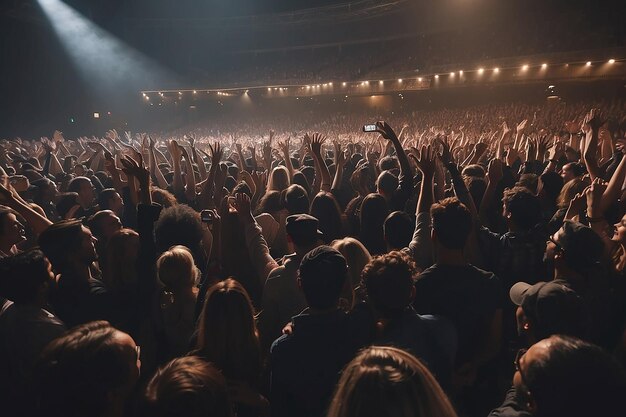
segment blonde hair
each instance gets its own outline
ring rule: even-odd
[[[369,263],[372,258],[369,252],[363,244],[357,239],[351,237],[347,237],[342,239],[334,240],[330,246],[339,251],[345,257],[348,267],[348,273],[352,287],[354,288],[360,285],[361,273],[364,267]]]
[[[456,417],[457,415],[449,400],[433,376],[423,363],[410,354],[397,348],[373,346],[364,350],[345,367],[330,406],[327,417]]]
[[[193,256],[187,247],[180,245],[173,246],[161,255],[156,262],[158,278],[165,287],[165,290],[176,293],[183,289],[188,288],[195,285],[198,277],[198,272],[194,262]]]
[[[290,184],[290,176],[289,172],[285,166],[278,166],[273,168],[270,174],[267,185],[267,190],[268,192],[273,190],[281,192],[287,188]]]

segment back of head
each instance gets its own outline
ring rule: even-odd
[[[76,220],[66,220],[52,224],[42,232],[38,239],[38,243],[41,249],[51,263],[54,270],[61,273],[69,266],[69,260],[71,255],[78,250],[81,243],[81,237],[82,225],[80,221]]]
[[[384,170],[386,171],[381,172],[377,179],[377,187],[380,193],[389,196],[391,196],[398,187],[398,178],[388,170]]]
[[[58,213],[61,218],[65,218],[68,213],[73,206],[79,205],[78,198],[78,192],[67,192],[69,193],[64,193],[60,195],[58,200],[56,204],[56,209]]]
[[[526,188],[517,186],[504,191],[503,201],[506,212],[510,214],[510,220],[522,230],[529,230],[536,226],[541,218],[541,208],[539,198]]]
[[[268,191],[259,201],[256,214],[267,213],[271,214],[280,211],[282,207],[281,200],[281,193],[277,191]]]
[[[433,376],[419,360],[405,351],[392,347],[380,347],[374,346],[364,350],[345,367],[329,409],[328,417],[425,417],[429,416],[448,417],[456,417],[456,413],[447,397]]]
[[[465,177],[470,177],[485,178],[486,172],[484,167],[478,164],[472,164],[467,166],[463,169],[462,174]]]
[[[146,405],[145,409],[146,415],[157,417],[230,417],[232,413],[229,401],[226,381],[221,372],[208,362],[195,356],[189,356],[175,359],[165,365],[158,370],[147,385],[144,396]]]
[[[268,179],[267,190],[268,191],[272,190],[281,191],[285,190],[290,184],[289,173],[286,167],[282,166],[278,166],[273,168]]]
[[[383,225],[386,218],[389,213],[387,202],[380,194],[372,193],[365,197],[361,205],[360,221],[361,227],[359,238],[372,254],[378,254],[386,251],[383,229]]]
[[[536,194],[537,190],[538,182],[538,175],[531,173],[526,173],[521,175],[518,181],[515,186],[523,187],[529,190],[531,193]]]
[[[351,237],[347,237],[342,239],[333,241],[330,245],[342,254],[346,260],[348,267],[348,272],[352,287],[354,288],[360,285],[361,277],[361,273],[363,269],[371,260],[371,255],[360,241]]]
[[[472,226],[471,214],[465,205],[459,201],[455,196],[451,198],[447,198],[439,202],[432,205],[431,212],[433,230],[438,241],[443,247],[452,250],[462,250],[469,236]]]
[[[113,395],[128,394],[138,376],[138,369],[133,368],[131,348],[119,344],[121,337],[129,337],[110,326],[109,322],[97,321],[74,327],[63,336],[54,340],[44,349],[35,368],[33,379],[38,415],[56,416],[61,417],[96,416],[105,415],[110,409]]]
[[[217,366],[228,379],[239,379],[250,382],[257,378],[260,367],[259,344],[254,315],[254,310],[248,293],[238,281],[229,278],[214,285],[208,289],[198,327],[198,351],[200,355]]]
[[[283,200],[284,206],[290,214],[300,214],[309,212],[310,204],[307,192],[301,185],[293,184],[288,186],[283,193]]]
[[[91,180],[87,177],[83,176],[79,176],[74,178],[69,182],[67,189],[68,192],[73,192],[80,193],[81,186],[86,183],[91,183]]]
[[[557,172],[549,171],[544,173],[539,177],[541,182],[541,188],[543,192],[551,201],[556,202],[557,199],[564,185],[563,183],[563,179]]]
[[[173,246],[178,245],[183,245],[190,249],[194,255],[194,258],[200,261],[201,257],[200,243],[203,236],[203,228],[199,214],[190,207],[183,204],[178,204],[162,210],[158,220],[155,225],[155,235],[157,250],[164,251]]]
[[[347,278],[347,267],[346,260],[340,252],[329,246],[319,246],[306,254],[302,260],[299,269],[299,277],[300,283],[309,307],[321,310],[329,309],[337,306],[338,300]]]
[[[401,249],[408,246],[412,238],[415,225],[413,218],[403,211],[396,211],[389,214],[385,220],[383,228],[384,230],[385,239],[389,248],[394,249]]]
[[[528,362],[524,374],[525,383],[535,402],[538,416],[554,416],[558,415],[579,417],[588,416],[602,416],[615,417],[623,415],[622,397],[626,389],[626,378],[623,370],[613,358],[599,347],[575,338],[567,336],[556,335],[537,343],[547,347],[537,359]]]
[[[364,268],[362,272],[362,281],[366,289],[368,301],[372,306],[384,316],[390,318],[400,313],[405,310],[412,300],[414,285],[413,287],[417,272],[414,261],[406,254],[400,251],[393,251],[386,254],[373,258]]]
[[[164,284],[166,290],[175,293],[187,288],[191,287],[195,284],[198,274],[195,265],[193,257],[189,249],[181,245],[177,245],[164,252],[156,261],[158,279]]]
[[[564,184],[561,190],[557,199],[557,204],[559,208],[567,208],[570,202],[576,194],[583,192],[587,185],[582,178],[577,177]]]
[[[114,188],[109,188],[102,190],[99,195],[97,200],[99,208],[102,210],[106,210],[110,209],[110,200],[114,197],[117,192]]]
[[[329,243],[335,239],[343,237],[342,231],[343,227],[342,221],[341,210],[338,203],[333,195],[328,192],[321,191],[316,195],[311,204],[310,214],[319,220],[319,227],[324,235],[324,242]]]
[[[381,171],[385,171],[392,170],[400,168],[399,167],[398,159],[396,157],[390,156],[383,156],[378,163],[379,167]]]
[[[41,291],[47,283],[51,283],[54,277],[49,270],[49,262],[40,250],[32,250],[15,255],[0,259],[0,296],[4,297],[18,304],[29,304],[37,301]]]

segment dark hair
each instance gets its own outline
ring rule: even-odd
[[[261,361],[259,339],[256,327],[253,306],[247,291],[238,281],[230,278],[212,285],[207,291],[201,315],[198,322],[198,330],[197,351],[198,355],[215,364],[223,373],[226,378],[244,381],[255,386],[260,375]]]
[[[306,190],[308,196],[309,195],[310,197],[311,191],[311,186],[306,176],[300,171],[296,171],[293,176],[292,180],[292,184],[300,185],[301,186]]]
[[[36,385],[35,389],[37,414],[57,417],[100,416],[110,407],[109,393],[128,384],[132,370],[129,366],[129,359],[115,338],[118,331],[105,321],[97,321],[74,327],[63,336],[54,340],[44,349],[36,366],[32,380]]]
[[[282,193],[283,206],[285,207],[290,214],[304,214],[309,212],[309,208],[310,204],[308,195],[305,189],[301,186],[296,184],[292,184],[285,189]]]
[[[373,258],[364,268],[362,272],[362,280],[367,292],[368,299],[372,306],[388,317],[401,313],[411,303],[411,295],[415,279],[417,275],[417,271],[415,263],[408,255],[400,251],[393,251],[386,254]]]
[[[465,178],[465,182],[476,207],[480,207],[484,194],[486,190],[486,183],[484,178],[476,177],[472,176]]]
[[[215,366],[196,356],[188,356],[175,359],[158,369],[147,385],[144,396],[146,404],[145,415],[157,417],[228,417],[232,415],[226,381],[222,374]]]
[[[102,190],[99,195],[97,201],[98,205],[101,210],[105,210],[110,209],[109,200],[112,199],[117,192],[114,188],[109,188]]]
[[[41,287],[52,280],[48,270],[49,262],[40,250],[34,249],[16,255],[0,259],[0,295],[18,304],[27,304],[36,301]]]
[[[540,201],[536,195],[524,187],[517,186],[510,189],[505,190],[502,200],[506,209],[511,215],[511,219],[518,226],[524,230],[528,230],[534,227],[540,221],[541,211]]]
[[[334,240],[339,239],[344,237],[341,211],[338,203],[333,195],[328,192],[320,191],[315,197],[311,204],[310,214],[319,220],[319,229],[323,234],[323,239],[324,243],[328,244]]]
[[[520,175],[520,177],[515,185],[517,187],[521,187],[525,188],[534,194],[536,194],[537,190],[538,182],[538,176],[533,173],[525,173]]]
[[[613,358],[597,346],[569,336],[556,335],[549,338],[550,343],[546,354],[528,363],[524,370],[524,382],[536,403],[539,416],[614,416],[623,415],[622,397],[626,389],[626,380],[622,370]]]
[[[162,252],[175,245],[182,245],[187,247],[191,250],[197,265],[203,265],[204,257],[202,253],[200,243],[203,237],[203,228],[199,214],[190,207],[184,204],[179,204],[163,209],[155,225],[155,238],[158,252]]]
[[[544,173],[539,177],[541,181],[543,191],[551,201],[556,204],[556,201],[564,185],[562,177],[556,172],[552,171],[549,171]]]
[[[385,220],[383,227],[385,239],[389,247],[393,249],[400,249],[408,246],[412,239],[415,226],[415,222],[413,218],[403,211],[395,211],[390,213]]]
[[[389,212],[386,200],[379,194],[375,193],[371,193],[364,198],[361,204],[360,221],[360,230],[359,239],[365,246],[372,255],[381,254],[386,252],[386,247],[383,229],[384,222]]]
[[[78,198],[79,196],[77,192],[68,192],[60,195],[58,201],[57,199],[56,208],[57,212],[63,220],[67,214],[70,210],[70,209],[76,205],[79,205]]]
[[[478,164],[473,164],[466,166],[462,171],[462,175],[465,177],[474,177],[484,179],[486,174],[485,169],[484,167]]]
[[[398,187],[399,181],[397,177],[392,173],[387,170],[382,172],[381,172],[377,179],[377,186],[380,191],[386,194],[391,195]]]
[[[575,162],[571,162],[566,164],[563,168],[565,168],[565,166],[569,166],[573,173],[575,177],[580,177],[584,175],[586,171],[586,170],[585,166],[579,163]]]
[[[471,214],[465,205],[459,201],[456,197],[450,197],[443,200],[438,203],[433,204],[430,211],[431,213],[433,229],[438,240],[443,247],[453,250],[463,250],[472,228],[472,219]]]
[[[379,160],[378,165],[381,171],[385,171],[395,169],[399,168],[398,167],[398,160],[396,157],[390,156],[384,156]]]
[[[251,189],[245,181],[241,181],[233,188],[232,193],[234,195],[238,193],[246,194],[247,195],[251,198],[253,197]]]
[[[260,199],[255,214],[267,213],[276,213],[282,209],[281,196],[281,192],[273,190],[271,191],[267,191],[264,196]]]
[[[38,239],[38,243],[41,249],[48,259],[56,272],[61,273],[69,267],[69,260],[72,255],[77,252],[81,243],[82,223],[78,220],[64,220],[49,226],[42,232]]]
[[[69,182],[67,189],[68,192],[75,192],[79,194],[81,185],[88,182],[92,184],[91,180],[87,177],[83,176],[79,176],[74,178]]]
[[[299,276],[303,293],[309,307],[319,309],[328,309],[336,306],[344,286],[347,280],[347,264],[345,259],[339,251],[328,246],[319,246],[306,254],[301,263],[299,269]]]

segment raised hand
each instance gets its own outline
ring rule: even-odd
[[[442,163],[446,165],[450,163],[454,163],[454,159],[450,150],[450,146],[446,137],[444,136],[437,136],[435,139],[435,143],[441,146],[442,152],[438,155]]]
[[[519,134],[523,133],[527,126],[528,120],[529,119],[524,119],[518,124],[516,128],[516,132]]]
[[[141,187],[144,188],[149,187],[150,175],[149,170],[143,166],[143,162],[142,158],[137,161],[132,158],[128,156],[124,156],[121,160],[123,167],[123,172],[128,176],[137,178]]]
[[[596,218],[601,217],[605,214],[601,212],[601,203],[602,197],[608,186],[609,185],[598,177],[593,180],[590,186],[585,189],[585,193],[587,204],[587,216],[590,218]]]
[[[336,167],[342,167],[345,165],[346,161],[346,157],[345,153],[341,149],[340,143],[336,140],[333,141],[334,158],[334,162]]]
[[[211,163],[211,168],[216,167],[217,167],[221,160],[223,155],[223,149],[217,141],[212,147],[210,144],[208,146],[210,151]]]
[[[384,121],[378,121],[380,122],[376,122],[376,131],[382,135],[382,137],[388,140],[397,140],[398,138],[397,136],[391,127]]]
[[[429,144],[428,146],[422,146],[421,150],[418,151],[416,148],[411,148],[408,155],[410,157],[416,162],[417,167],[421,172],[424,177],[433,178],[435,174],[436,168],[436,162],[437,154]]]
[[[240,218],[241,219],[252,219],[251,204],[250,197],[245,193],[237,193],[235,196],[235,207]]]
[[[488,177],[490,182],[497,183],[502,179],[503,175],[503,165],[501,160],[497,159],[492,159],[488,166]]]
[[[322,146],[326,140],[326,137],[318,133],[314,133],[312,138],[311,141],[310,148],[312,153],[321,157],[321,150]]]

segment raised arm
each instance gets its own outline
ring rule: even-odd
[[[316,177],[315,184],[319,184],[319,190],[330,192],[331,188],[331,184],[330,173],[322,155],[322,147],[327,138],[316,132],[311,140],[311,153],[314,160],[316,171]],[[321,183],[318,183],[317,179],[319,176]],[[314,187],[314,191],[318,191],[317,187]]]

